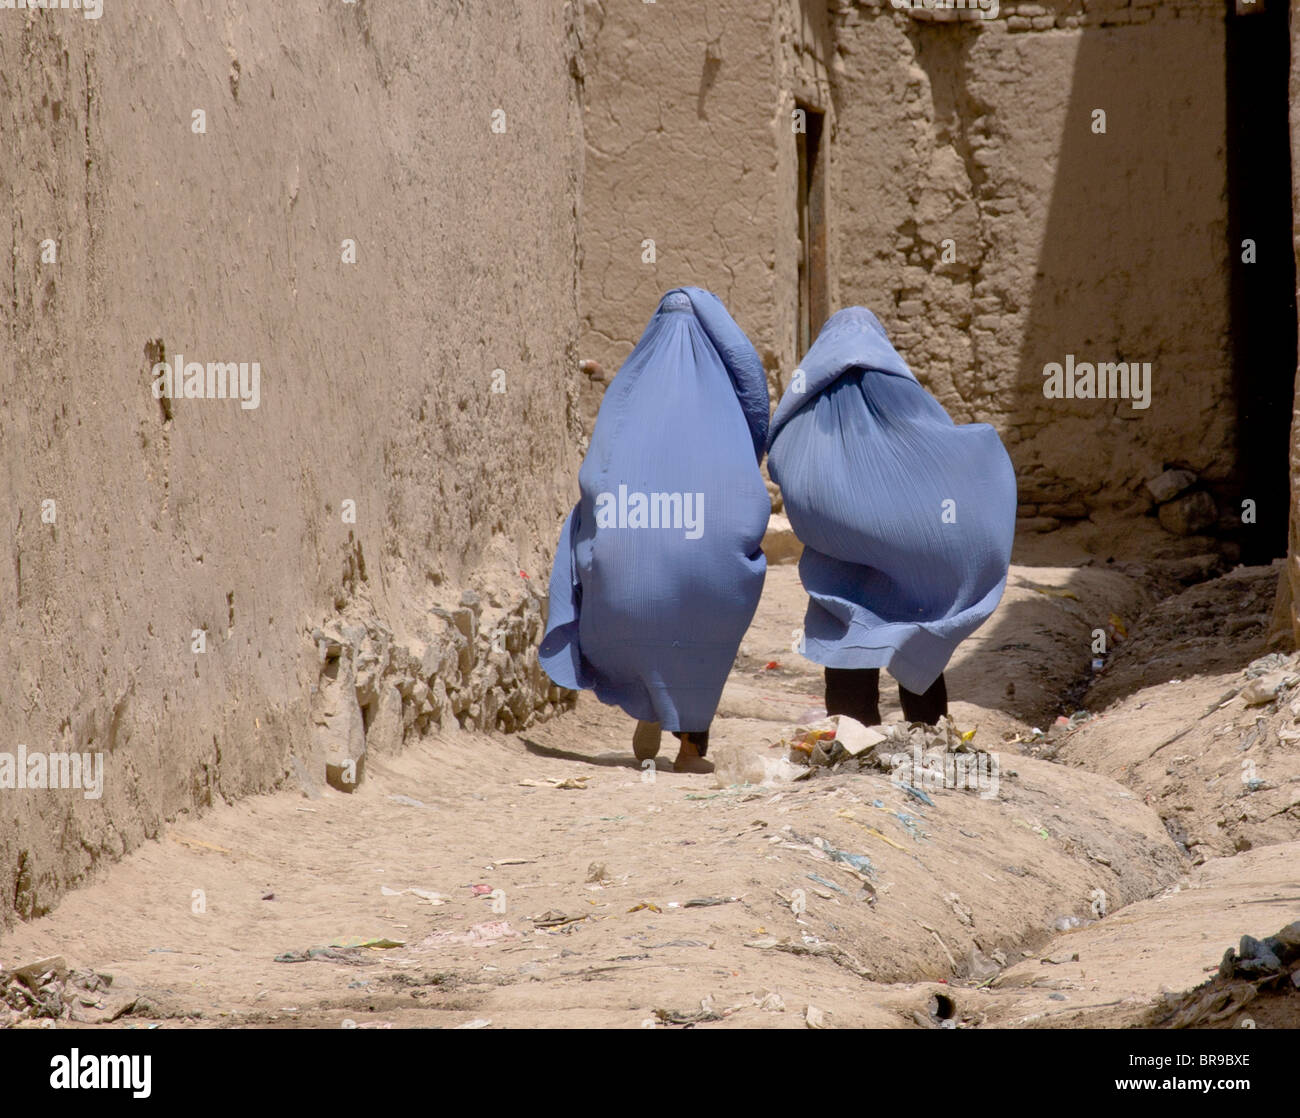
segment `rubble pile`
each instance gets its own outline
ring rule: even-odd
[[[0,969],[0,1029],[15,1027],[53,1027],[56,1020],[87,1024],[111,1020],[129,1010],[133,999],[127,999],[125,1005],[115,1004],[108,992],[113,982],[112,975],[86,970],[70,970],[62,956],[54,956],[8,970]]]
[[[398,751],[406,740],[454,723],[462,729],[518,731],[573,707],[577,694],[552,683],[540,668],[536,649],[545,622],[544,599],[527,584],[521,599],[507,609],[494,594],[486,603],[475,591],[465,590],[456,609],[430,609],[430,628],[406,644],[395,640],[392,631],[369,610],[350,604],[348,614],[311,630],[319,664],[319,677],[312,694],[313,764],[308,780],[315,778],[317,763],[323,758],[325,779],[332,786],[349,792],[363,779],[366,754],[378,750]]]

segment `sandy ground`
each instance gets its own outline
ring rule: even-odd
[[[48,916],[6,932],[0,966],[56,955],[114,978],[60,1025],[346,1027],[612,1026],[617,1027],[1023,1027],[1145,1024],[1170,995],[1200,985],[1243,933],[1264,937],[1300,916],[1300,813],[1289,695],[1249,708],[1239,694],[1261,633],[1248,626],[1213,643],[1208,672],[1179,679],[1153,663],[1151,680],[1117,652],[1099,678],[1113,705],[1069,732],[1052,724],[1064,705],[1085,707],[1094,631],[1118,616],[1127,630],[1187,629],[1187,619],[1130,568],[1015,566],[1000,611],[961,649],[948,674],[956,723],[1001,760],[998,794],[935,788],[917,797],[881,771],[844,765],[793,783],[780,775],[791,728],[820,714],[819,671],[789,650],[804,604],[793,565],[775,566],[730,680],[712,735],[715,776],[676,775],[668,765],[674,742],[652,772],[635,766],[628,718],[584,695],[573,714],[516,735],[442,734],[372,766],[355,795],[287,789],[173,821],[166,833],[67,898]],[[1242,734],[1252,732],[1259,781],[1239,780]],[[1217,599],[1211,583],[1190,590],[1189,608]],[[884,719],[898,718],[896,690],[882,686]],[[1217,595],[1241,599],[1240,574]]]

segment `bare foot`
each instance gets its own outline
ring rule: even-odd
[[[715,768],[714,763],[700,756],[697,747],[691,742],[689,733],[683,733],[681,740],[681,744],[678,755],[673,764],[674,771],[680,772],[706,774],[714,772]]]
[[[660,750],[661,727],[659,723],[655,722],[638,721],[633,737],[633,748],[636,759],[642,761],[655,758]]]

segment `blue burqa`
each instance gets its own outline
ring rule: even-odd
[[[863,307],[839,311],[825,324],[772,417],[768,469],[780,488],[791,525],[804,547],[798,571],[810,599],[804,624],[804,654],[813,661],[834,668],[887,668],[903,687],[923,694],[943,671],[957,645],[994,611],[1006,584],[1018,498],[1012,464],[995,430],[987,424],[955,425],[942,406],[920,384],[891,344],[878,319]]]
[[[562,687],[593,690],[601,701],[619,706],[636,719],[659,722],[668,731],[704,732],[710,725],[741,639],[756,609],[767,567],[761,546],[771,504],[759,468],[767,434],[769,410],[765,373],[756,351],[714,294],[689,286],[665,294],[641,339],[604,394],[579,480],[581,497],[563,525],[550,577],[548,626],[538,653],[542,668]]]

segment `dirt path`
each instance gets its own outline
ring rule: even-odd
[[[572,714],[516,735],[441,734],[395,757],[373,759],[356,794],[278,792],[184,819],[39,920],[10,930],[0,947],[0,965],[53,956],[114,976],[111,988],[74,1005],[72,1019],[110,1026],[564,1026],[698,1025],[702,1027],[1009,1026],[1136,1022],[1168,992],[1195,987],[1243,932],[1266,936],[1300,914],[1296,842],[1195,866],[1164,825],[1159,794],[1131,775],[1131,696],[1042,755],[1033,727],[1050,726],[1060,699],[1086,673],[1093,630],[1113,615],[1138,617],[1152,598],[1131,575],[1099,568],[1015,568],[1000,611],[962,650],[949,675],[956,722],[1002,760],[996,797],[944,788],[911,793],[881,771],[847,766],[792,783],[774,775],[786,750],[772,747],[820,706],[817,670],[788,650],[804,604],[793,566],[775,567],[715,722],[716,778],[637,770],[629,749],[630,721],[584,695]],[[1193,720],[1225,684],[1208,676],[1194,684],[1160,683],[1147,698]],[[1282,813],[1267,841],[1296,839],[1295,820]],[[348,937],[392,942],[390,947],[350,947]],[[885,718],[897,717],[896,694],[885,686]]]

